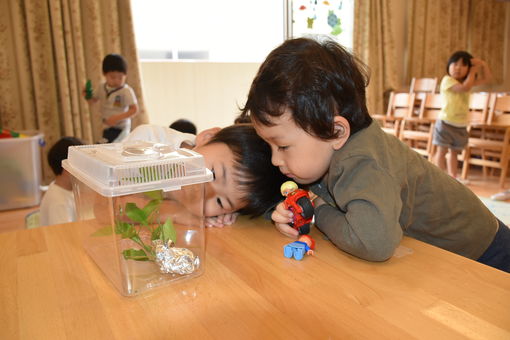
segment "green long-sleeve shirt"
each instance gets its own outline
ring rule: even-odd
[[[384,133],[375,121],[370,126],[354,134],[341,149],[335,152],[328,173],[320,183],[310,188],[328,203],[317,208],[315,212],[315,224],[339,248],[355,256],[372,261],[383,261],[391,257],[401,240],[403,234],[472,259],[478,259],[488,247],[494,238],[498,224],[497,219],[469,189],[448,175],[393,136]]]

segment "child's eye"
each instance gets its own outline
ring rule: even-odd
[[[223,205],[220,199],[221,198],[217,198],[217,202],[219,206],[223,209]]]
[[[215,178],[216,178],[214,169],[211,169],[211,171],[213,175],[213,180],[215,180]]]
[[[278,150],[281,151],[283,151],[287,149],[289,147],[287,146],[278,146]]]

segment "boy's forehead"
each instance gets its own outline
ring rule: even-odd
[[[118,71],[108,71],[103,74],[106,76],[125,76],[126,74],[124,72]]]

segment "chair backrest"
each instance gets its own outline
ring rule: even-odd
[[[442,102],[441,95],[437,93],[427,93],[421,110],[420,117],[420,118],[437,119],[441,110],[442,106]]]
[[[434,93],[436,90],[437,82],[437,78],[416,78],[412,77],[411,83],[409,92],[421,92]]]
[[[392,117],[397,117],[402,118],[411,116],[413,105],[414,105],[415,95],[414,93],[407,93],[403,92],[401,93],[391,92],[387,112],[387,116]]]
[[[482,124],[486,123],[488,110],[489,105],[490,93],[486,92],[475,92],[470,94],[470,98],[468,118],[470,124]]]
[[[506,125],[510,125],[510,94],[501,94],[493,93],[491,97],[490,103],[489,107],[490,107],[487,124],[491,124]]]
[[[40,211],[38,210],[36,210],[30,213],[25,216],[25,228],[29,229],[36,228],[40,226]]]

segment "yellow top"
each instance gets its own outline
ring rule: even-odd
[[[440,119],[451,125],[459,127],[464,127],[468,125],[469,97],[469,92],[455,92],[451,90],[451,87],[459,83],[459,81],[449,75],[443,76],[440,86],[440,93],[443,106],[438,119]]]

